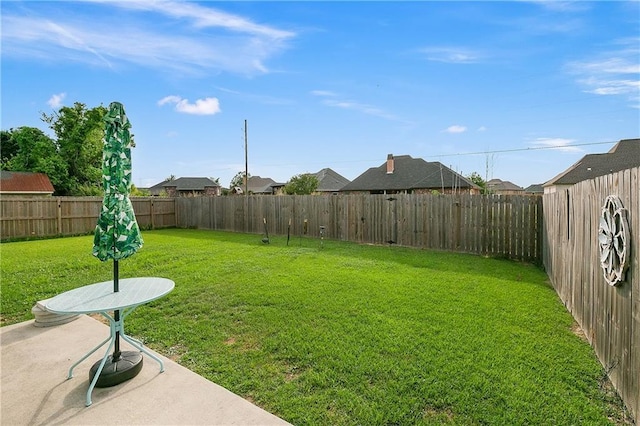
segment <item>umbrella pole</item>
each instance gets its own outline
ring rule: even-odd
[[[120,332],[118,329],[116,332],[114,351],[112,358],[112,362],[117,362],[120,358],[121,353],[120,348]],[[113,271],[114,281],[114,292],[119,292],[119,264],[118,260],[114,259],[114,267]],[[120,320],[120,310],[116,310],[114,313],[114,319],[117,324]]]
[[[119,293],[119,260],[133,254],[143,243],[132,206],[128,197],[131,185],[131,165],[130,148],[135,146],[129,130],[131,126],[125,114],[123,104],[113,101],[104,117],[105,127],[102,171],[104,192],[103,205],[94,237],[94,254],[102,261],[113,259],[113,293]],[[98,387],[110,387],[135,377],[141,370],[143,364],[142,351],[121,350],[120,337],[127,340],[123,322],[127,314],[125,308],[113,309],[113,314],[109,317],[111,325],[113,352],[90,368],[90,380]],[[121,252],[117,244],[126,239],[126,252]],[[94,382],[96,373],[100,377]]]

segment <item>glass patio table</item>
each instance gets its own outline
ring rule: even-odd
[[[68,379],[72,379],[74,368],[108,342],[111,342],[89,386],[86,396],[86,407],[91,405],[91,394],[105,365],[118,334],[126,341],[158,362],[160,366],[160,372],[164,372],[164,364],[161,359],[148,351],[141,342],[125,334],[124,329],[124,319],[139,306],[160,298],[172,291],[175,285],[173,281],[165,278],[149,277],[119,279],[119,291],[115,293],[113,280],[89,285],[74,289],[58,295],[50,299],[45,306],[48,311],[61,314],[80,314],[99,313],[109,321],[110,327],[110,335],[103,341],[71,366],[68,373]],[[121,311],[118,321],[108,312]]]

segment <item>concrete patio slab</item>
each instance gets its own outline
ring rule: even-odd
[[[135,378],[114,387],[94,389],[92,396],[93,403],[89,408],[84,405],[89,382],[89,370],[92,364],[101,358],[106,348],[100,350],[76,367],[73,379],[66,379],[69,366],[109,335],[109,327],[94,319],[83,315],[76,320],[59,326],[40,328],[30,321],[0,328],[0,425],[80,424],[85,425],[116,424],[137,425],[287,425],[288,423],[218,385],[158,354],[165,364],[165,371],[161,373],[157,362],[145,355],[143,370]],[[134,350],[123,341],[121,350]]]

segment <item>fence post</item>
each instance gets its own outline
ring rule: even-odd
[[[61,198],[57,196],[57,233],[62,236],[62,221],[61,202]]]
[[[460,248],[461,220],[461,203],[460,196],[456,193],[454,200],[454,210],[455,208],[454,215],[454,247],[452,247],[453,250],[457,250]]]
[[[150,198],[150,221],[151,229],[155,229],[155,225],[154,216],[155,215],[154,210],[154,202],[153,198]]]

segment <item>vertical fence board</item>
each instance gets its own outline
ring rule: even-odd
[[[286,234],[291,218],[291,236],[302,236],[306,219],[308,237],[319,237],[319,226],[326,226],[325,237],[362,243],[387,244],[392,241],[398,244],[423,248],[460,251],[543,263],[559,297],[585,332],[602,364],[610,370],[611,380],[638,422],[640,407],[640,294],[639,276],[640,206],[639,167],[576,184],[570,188],[544,197],[416,194],[372,195],[364,194],[328,196],[248,196],[173,198],[131,198],[141,228],[188,227],[241,232],[263,233],[263,218],[267,219],[270,234]],[[36,198],[4,197],[0,201],[0,232],[1,240],[91,233],[94,229],[102,202],[101,197],[60,197]],[[616,288],[605,284],[600,268],[597,238],[598,220],[604,199],[611,194],[618,195],[627,209],[631,237],[630,264],[626,282]]]
[[[640,190],[638,179],[640,168],[633,168],[579,183],[568,189],[556,193],[544,195],[544,236],[543,263],[554,287],[560,298],[582,328],[614,386],[634,416],[636,423],[640,423],[640,351],[640,279],[638,255],[640,237]],[[601,270],[598,237],[598,227],[602,207],[608,195],[617,195],[626,209],[630,234],[629,245],[629,266],[625,281],[613,287],[606,283]]]
[[[502,256],[515,259],[541,262],[543,233],[536,227],[536,221],[541,222],[542,205],[535,214],[526,209],[537,202],[524,197],[512,196],[508,197],[460,195],[405,194],[383,195],[356,194],[329,196],[274,196],[254,195],[244,196],[179,198],[135,197],[131,199],[141,229],[172,227],[196,228],[255,233],[264,233],[263,219],[267,219],[268,233],[285,235],[291,218],[291,235],[304,233],[303,225],[307,220],[307,236],[318,237],[320,226],[325,226],[325,237],[371,244],[388,244],[391,240],[396,244],[426,248]],[[101,197],[67,197],[39,199],[4,197],[0,202],[2,239],[84,234],[93,232],[102,203]],[[538,250],[525,250],[525,247],[538,247]]]

